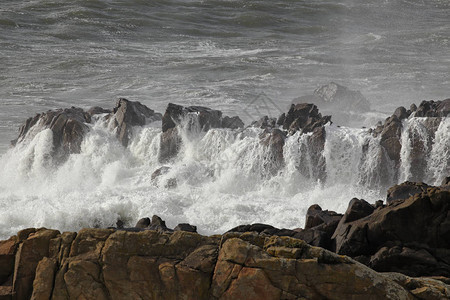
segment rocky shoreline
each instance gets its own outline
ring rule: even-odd
[[[188,224],[180,224],[173,230],[167,228],[163,220],[156,216],[142,219],[133,228],[123,228],[119,221],[118,228],[98,229],[83,229],[78,232],[63,232],[42,228],[24,229],[6,241],[0,241],[0,299],[98,299],[335,299],[448,299],[450,295],[450,178],[446,178],[441,187],[434,187],[419,183],[406,182],[390,189],[386,205],[379,201],[373,205],[359,199],[352,199],[347,210],[343,215],[323,210],[315,204],[309,209],[304,229],[279,229],[263,224],[241,225],[221,235],[203,236],[196,233],[196,227]]]
[[[116,227],[83,229],[78,232],[63,232],[42,228],[28,228],[0,243],[0,299],[291,299],[450,299],[450,177],[445,177],[440,187],[424,184],[426,158],[430,156],[436,132],[443,121],[450,113],[450,99],[439,101],[423,101],[419,106],[413,105],[408,109],[400,107],[385,121],[364,131],[368,137],[362,147],[361,161],[373,160],[378,176],[361,178],[362,185],[379,189],[388,189],[386,201],[380,200],[375,203],[353,198],[344,214],[322,209],[318,204],[308,208],[304,228],[280,229],[267,224],[247,224],[238,226],[221,235],[203,236],[198,234],[196,225],[181,223],[171,230],[160,217],[143,218],[132,227],[118,219]],[[275,118],[266,115],[246,127],[238,116],[226,116],[220,111],[205,107],[170,104],[162,115],[140,103],[120,98],[112,110],[94,107],[86,111],[75,107],[45,112],[28,119],[21,128],[18,138],[11,143],[16,147],[28,143],[42,130],[51,130],[52,144],[49,157],[55,165],[64,163],[71,154],[80,153],[83,139],[96,121],[102,121],[124,148],[128,147],[136,126],[144,126],[156,121],[161,122],[158,159],[160,165],[151,176],[152,183],[166,189],[177,188],[177,178],[171,178],[162,185],[159,178],[170,171],[170,163],[176,160],[189,134],[202,134],[214,129],[240,132],[248,128],[258,128],[257,144],[262,148],[264,176],[276,176],[285,165],[284,144],[291,138],[302,139],[295,168],[304,178],[324,183],[328,177],[324,152],[328,126],[332,123],[331,116],[323,116],[314,103],[293,103],[288,111]],[[333,83],[317,90],[312,97],[318,104],[339,107],[339,99],[347,99],[346,108],[356,104],[362,111],[368,107],[361,95]],[[391,187],[392,182],[399,182],[402,153],[402,140],[408,140],[411,180]],[[421,125],[406,127],[406,121]]]

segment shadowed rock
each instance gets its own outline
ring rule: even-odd
[[[123,98],[120,98],[117,102],[116,106],[113,110],[112,114],[108,118],[113,120],[113,127],[116,128],[117,136],[120,142],[126,147],[132,134],[132,126],[142,126],[149,123],[156,121],[161,120],[161,114],[155,112],[151,109],[144,105],[139,102],[133,102]]]

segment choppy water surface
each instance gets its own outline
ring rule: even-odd
[[[241,116],[247,122],[266,113],[264,104],[254,100],[263,94],[273,102],[268,111],[276,117],[296,97],[311,93],[317,86],[334,81],[360,91],[371,101],[374,110],[361,125],[369,126],[399,105],[406,105],[426,99],[444,99],[450,96],[450,22],[450,2],[446,0],[292,1],[209,1],[80,0],[70,1],[19,0],[2,3],[0,10],[0,95],[2,105],[0,112],[0,149],[2,154],[1,235],[6,235],[26,226],[46,226],[74,230],[82,226],[107,225],[119,216],[130,221],[156,212],[172,222],[188,221],[208,232],[218,232],[244,222],[264,222],[287,227],[302,227],[304,213],[311,203],[322,203],[325,208],[343,210],[353,195],[375,200],[383,192],[360,189],[350,158],[345,168],[328,152],[333,183],[325,187],[303,181],[286,170],[282,175],[266,180],[246,176],[246,181],[236,180],[234,170],[254,170],[259,162],[247,159],[248,166],[227,165],[219,177],[203,178],[204,169],[219,165],[216,150],[208,148],[214,139],[204,140],[206,153],[198,154],[195,149],[187,149],[173,171],[186,180],[175,190],[158,189],[149,184],[149,176],[158,165],[154,158],[159,131],[153,127],[142,130],[130,149],[124,149],[99,129],[85,140],[83,153],[73,156],[63,167],[53,168],[45,160],[30,167],[24,161],[32,155],[44,159],[49,134],[43,131],[32,148],[14,150],[6,153],[10,140],[16,137],[19,125],[28,117],[45,110],[75,105],[86,108],[95,105],[111,108],[118,96],[139,101],[162,113],[168,102],[208,106]],[[348,132],[330,131],[330,141],[347,141],[338,148],[352,157],[361,137],[356,128]],[[430,163],[430,179],[441,176],[439,155],[446,151],[444,130],[436,139],[442,139],[441,148],[433,153],[437,160]],[[221,132],[229,148],[245,147]],[[342,180],[341,173],[353,176],[351,181]],[[408,165],[402,169],[407,179]]]

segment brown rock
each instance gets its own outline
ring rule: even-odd
[[[46,300],[51,298],[53,288],[54,278],[57,266],[57,263],[55,259],[44,257],[39,263],[36,269],[36,276],[33,283],[33,290],[31,298],[33,300]]]
[[[116,106],[113,110],[113,114],[108,117],[114,119],[114,128],[117,128],[117,136],[119,140],[125,147],[127,146],[132,133],[132,126],[142,126],[148,123],[155,121],[161,120],[162,118],[161,114],[155,112],[151,109],[144,105],[139,102],[133,102],[123,98],[119,98],[117,102]]]
[[[21,243],[16,254],[13,284],[13,288],[18,299],[26,299],[30,297],[32,293],[34,279],[37,265],[41,259],[49,255],[49,246],[50,240],[56,237],[60,232],[55,230],[49,230],[44,228],[38,230]]]

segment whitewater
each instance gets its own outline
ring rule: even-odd
[[[172,227],[183,221],[197,226],[201,234],[221,233],[239,224],[260,222],[287,228],[303,227],[306,210],[313,204],[320,204],[321,208],[344,212],[351,198],[356,197],[372,202],[386,198],[386,188],[379,185],[383,173],[378,169],[379,140],[366,130],[392,114],[396,107],[417,104],[426,99],[443,100],[450,96],[449,2],[445,0],[294,1],[188,0],[149,1],[133,0],[78,0],[72,1],[21,0],[3,2],[0,8],[0,198],[0,238],[5,238],[23,228],[44,226],[61,230],[77,230],[83,227],[113,227],[119,218],[128,226],[133,226],[139,218],[158,214]],[[276,117],[287,110],[292,101],[332,81],[362,92],[370,102],[372,109],[366,112],[350,112],[342,118],[340,111],[320,111],[340,121],[326,126],[325,157],[327,180],[323,182],[299,172],[299,164],[306,162],[300,169],[313,172],[314,166],[299,157],[309,157],[306,135],[296,134],[287,138],[283,150],[283,165],[275,175],[268,171],[271,164],[259,139],[262,129],[247,126],[244,130],[214,129],[204,132],[182,132],[183,148],[173,162],[164,165],[171,169],[156,180],[151,179],[153,172],[163,165],[158,161],[161,126],[158,122],[135,128],[128,147],[123,147],[106,122],[99,117],[83,140],[80,154],[71,154],[62,165],[52,159],[52,132],[47,130],[36,132],[33,138],[12,148],[10,144],[27,118],[47,110],[74,106],[86,109],[93,106],[111,107],[119,96],[140,102],[163,114],[168,103],[208,106],[230,116],[239,115],[247,125],[265,115]],[[429,184],[439,184],[442,178],[449,175],[450,120],[444,118],[434,136],[422,180]],[[399,177],[387,180],[394,184],[411,178],[411,136],[418,136],[424,141],[429,138],[420,118],[403,120]],[[368,145],[368,156],[361,149]]]

